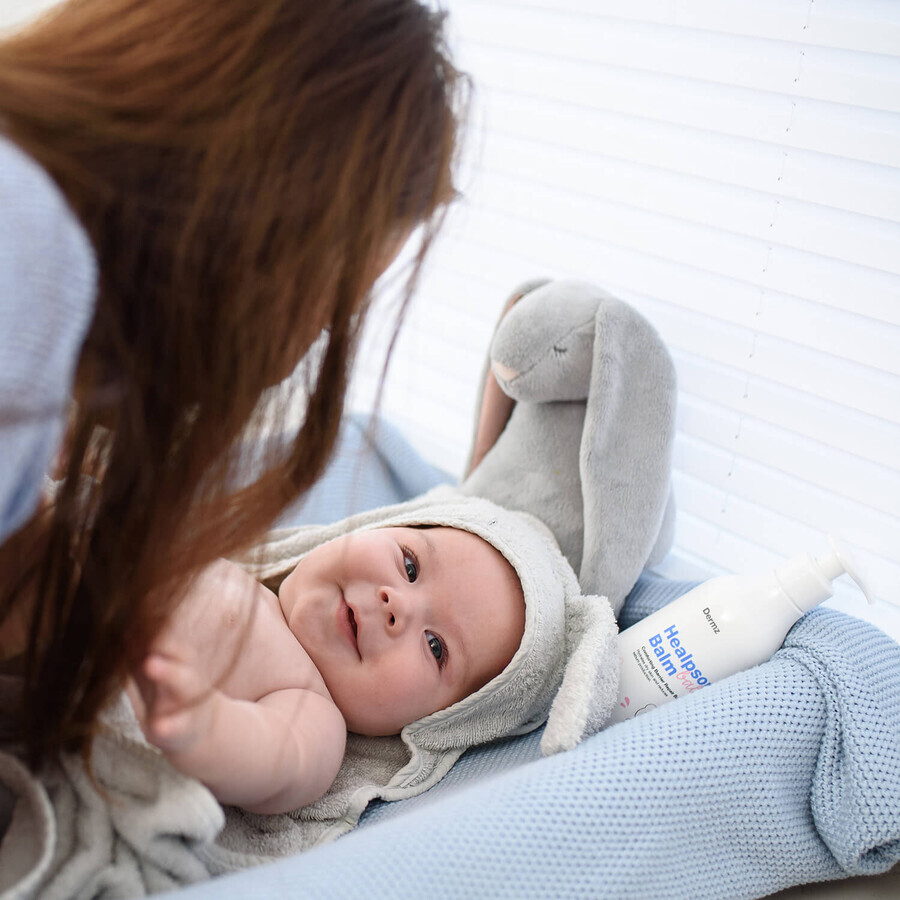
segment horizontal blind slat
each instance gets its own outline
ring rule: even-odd
[[[678,376],[679,392],[685,396],[693,396],[727,409],[741,408],[750,416],[839,449],[889,468],[895,467],[900,444],[900,425],[867,414],[857,409],[835,403],[832,398],[825,399],[758,376],[751,377],[745,372],[676,350],[673,354]]]
[[[644,0],[640,3],[624,4],[619,0],[492,0],[506,9],[525,7],[564,15],[572,13],[633,22],[647,22],[668,25],[675,29],[695,29],[708,32],[711,40],[720,34],[746,35],[773,40],[790,40],[806,44],[893,55],[900,54],[900,13],[894,0],[854,0],[853,4],[838,0],[759,0],[749,3],[744,0]]]
[[[464,2],[454,8],[461,30],[481,36],[480,45],[506,51],[525,51],[533,56],[537,46],[541,55],[592,66],[606,66],[765,91],[861,106],[875,104],[875,108],[900,112],[900,68],[895,57],[746,36],[719,34],[713,42],[706,32],[682,29],[677,42],[671,40],[671,27],[652,23],[573,15],[567,16],[544,10]]]
[[[744,457],[737,458],[728,451],[684,433],[676,442],[674,457],[675,469],[682,474],[689,475],[726,494],[738,497],[750,504],[772,511],[788,519],[797,519],[796,510],[803,509],[822,531],[839,533],[851,543],[866,542],[871,550],[900,566],[900,526],[894,517],[851,499],[837,497],[828,489],[789,477],[783,473]]]
[[[625,257],[633,253],[643,267],[649,262],[674,271],[687,269],[684,277],[703,279],[708,276],[732,280],[748,288],[805,297],[842,308],[851,300],[860,314],[895,325],[900,324],[900,306],[897,302],[899,282],[897,275],[788,248],[771,247],[768,243],[686,223],[680,223],[610,203],[559,197],[536,186],[523,198],[506,183],[484,188],[480,205],[473,209],[469,224],[471,237],[498,248],[518,248],[526,257],[554,256],[551,247],[571,262],[575,272],[600,253]]]
[[[685,503],[679,510],[683,515],[684,536],[696,559],[707,560],[713,567],[750,574],[769,571],[787,557],[803,552],[821,553],[827,546],[824,533],[819,529],[785,517],[711,487],[701,480],[677,472],[675,480],[676,493],[685,497]],[[877,597],[884,599],[898,596],[897,587],[900,582],[900,565],[864,548],[854,546],[854,555]],[[834,582],[835,594],[846,595],[850,588],[849,578]],[[793,548],[786,553],[781,548]]]
[[[492,124],[490,142],[480,151],[482,155],[493,152],[493,143],[517,139],[567,151],[574,151],[627,162],[765,192],[871,216],[892,220],[900,203],[900,169],[863,163],[820,152],[792,148],[787,150],[774,144],[655,121],[615,112],[566,106],[535,98],[503,92],[488,92],[482,99],[490,108]]]
[[[720,133],[809,150],[827,150],[833,154],[891,167],[900,155],[900,128],[893,113],[773,93],[762,93],[751,89],[712,84],[671,76],[663,78],[648,73],[597,66],[586,68],[583,64],[545,58],[533,59],[525,54],[468,44],[462,63],[480,73],[482,82],[489,87],[541,98],[561,104],[618,112],[652,120],[709,130],[711,122]]]
[[[517,241],[518,231],[505,220],[491,220],[494,226],[483,233],[470,221],[469,239],[448,242],[443,272],[459,271],[478,278],[494,272],[495,291],[504,295],[528,276],[572,277],[600,284],[632,304],[651,319],[673,348],[735,368],[743,373],[760,375],[846,406],[856,406],[872,415],[895,422],[900,414],[900,391],[896,382],[898,326],[875,322],[805,301],[772,294],[724,278],[655,261],[650,265],[636,254],[610,253],[586,240],[570,236],[556,248],[553,244],[556,232],[547,231],[543,244]],[[492,237],[502,232],[508,240],[497,244]],[[553,257],[553,266],[535,261]]]
[[[747,190],[693,175],[682,175],[591,154],[529,144],[495,137],[485,148],[483,160],[484,180],[496,183],[508,179],[512,189],[533,191],[535,184],[549,191],[559,191],[559,204],[574,201],[589,204],[592,199],[621,204],[635,210],[723,230],[868,267],[900,275],[900,223],[893,222],[779,196],[777,176],[771,180],[770,191]],[[900,196],[900,170],[894,170],[897,189]]]
[[[725,416],[697,397],[682,396],[679,403],[678,428],[685,433],[719,447],[730,453],[742,456],[802,481],[809,482],[842,497],[853,498],[874,509],[895,517],[900,509],[900,472],[807,439],[802,436],[750,417],[737,410],[728,411]]]

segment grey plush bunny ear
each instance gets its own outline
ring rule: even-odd
[[[540,747],[544,756],[573,748],[587,736],[599,730],[608,718],[617,699],[619,672],[616,643],[617,632],[611,607],[605,597],[584,595],[568,599],[566,613],[566,639],[568,647],[568,660],[561,685],[552,704]]]
[[[643,569],[659,561],[668,550],[673,536],[674,506],[670,480],[676,398],[675,368],[663,342],[651,324],[627,304],[611,297],[600,300],[595,316],[594,355],[579,457],[584,520],[583,553],[578,577],[584,592],[603,592],[617,612]]]

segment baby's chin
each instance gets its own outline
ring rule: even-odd
[[[397,719],[397,717],[379,716],[372,715],[370,710],[360,711],[356,709],[346,710],[337,703],[339,709],[345,721],[348,731],[366,737],[385,737],[399,735],[403,728],[431,713],[425,713],[414,718]]]
[[[363,715],[349,715],[338,706],[346,722],[348,731],[365,737],[385,737],[399,735],[406,723],[400,725],[392,721],[383,721]]]

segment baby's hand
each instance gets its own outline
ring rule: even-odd
[[[189,752],[211,734],[219,692],[196,666],[175,657],[154,652],[147,657],[135,678],[145,707],[141,723],[147,739],[165,753],[178,755]]]

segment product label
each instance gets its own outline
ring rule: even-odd
[[[677,627],[673,624],[659,633],[650,637],[649,644],[660,668],[669,677],[674,677],[683,687],[686,693],[708,684],[708,680],[697,667],[692,654],[684,645],[680,637]]]
[[[612,716],[612,721],[621,721],[652,710],[668,701],[701,689],[723,674],[722,651],[718,644],[729,637],[729,629],[724,625],[722,612],[714,607],[703,610],[701,617],[695,614],[701,611],[695,608],[681,620],[676,611],[655,619],[655,624],[642,633],[637,629],[626,629],[620,636],[620,661],[622,668],[619,702]]]
[[[705,607],[702,611],[705,619],[711,628],[714,634],[720,634],[720,629],[712,615],[709,607]]]
[[[679,695],[668,685],[665,675],[660,670],[655,658],[646,646],[642,646],[633,652],[633,657],[643,677],[651,684],[655,686],[666,700],[675,698]],[[650,704],[650,708],[655,708],[655,704]]]

